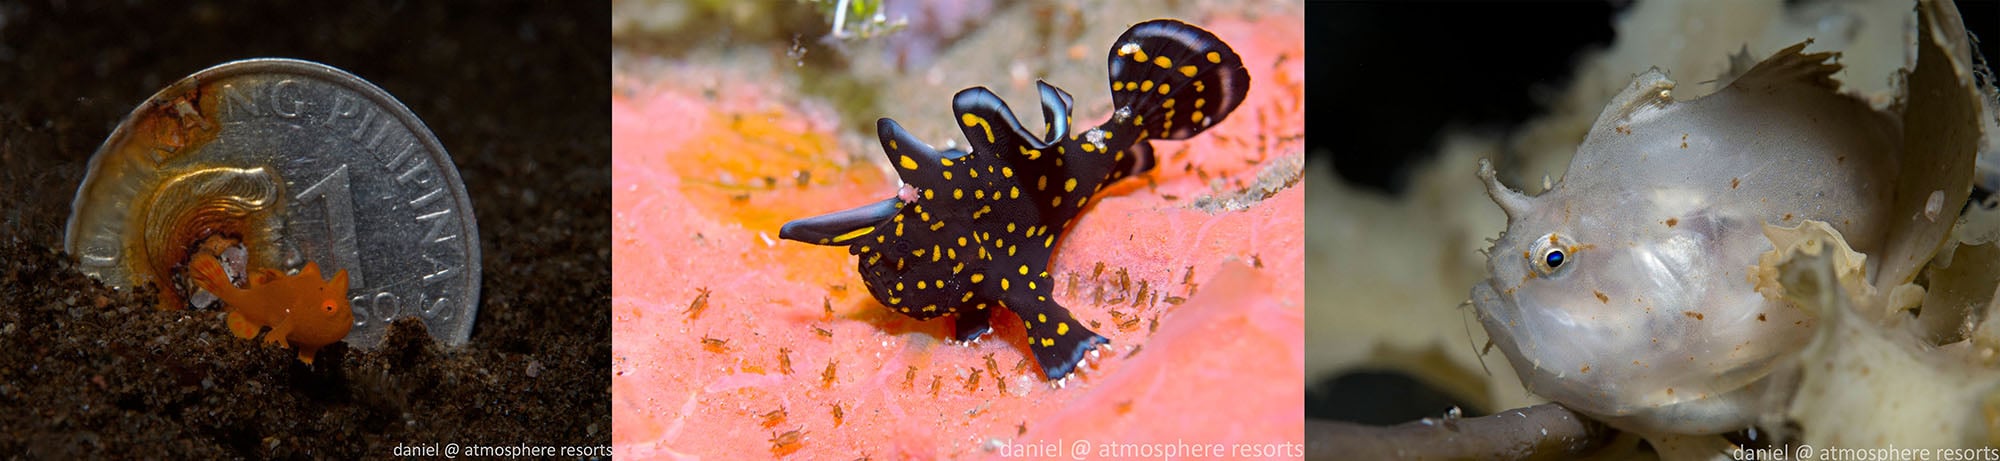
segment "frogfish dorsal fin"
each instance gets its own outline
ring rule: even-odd
[[[1040,142],[1024,130],[1008,105],[997,95],[984,87],[973,87],[961,91],[953,98],[953,110],[957,117],[960,127],[968,140],[968,152],[993,152],[997,155],[1009,155],[1024,147],[1035,149],[1047,147],[1048,143]],[[1060,96],[1048,94],[1044,89],[1044,102]]]
[[[1043,145],[1054,145],[1069,136],[1073,103],[1073,98],[1068,92],[1042,81],[1036,81],[1042,102],[1043,117],[1046,126]]]
[[[1744,89],[1753,89],[1769,85],[1803,83],[1820,87],[1829,90],[1839,90],[1839,83],[1833,79],[1833,74],[1844,68],[1838,61],[1839,52],[1804,53],[1803,49],[1812,43],[1811,38],[1783,49],[1757,63],[1728,84],[1728,86]]]

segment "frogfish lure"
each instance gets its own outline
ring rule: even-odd
[[[916,192],[829,214],[787,222],[780,231],[781,238],[819,245],[846,246],[858,259],[858,270],[870,294],[886,307],[919,320],[956,315],[955,340],[970,341],[992,330],[989,321],[994,308],[1007,308],[1024,321],[1030,347],[1048,380],[1061,382],[1087,354],[1110,341],[1074,320],[1069,310],[1052,300],[1054,283],[1048,271],[1053,249],[1095,194],[1116,181],[1150,171],[1156,164],[1151,139],[1181,140],[1191,138],[1226,118],[1244,99],[1251,80],[1237,53],[1210,32],[1182,22],[1162,19],[1135,24],[1114,43],[1108,57],[1114,112],[1109,121],[1079,133],[1071,132],[1072,97],[1060,88],[1037,82],[1047,131],[1041,139],[1027,133],[1004,102],[983,86],[962,90],[952,100],[956,121],[968,139],[967,150],[935,150],[886,117],[877,121],[877,132],[884,150],[899,177]]]

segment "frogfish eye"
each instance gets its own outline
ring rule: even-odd
[[[328,314],[332,314],[336,313],[338,309],[334,302],[328,301],[323,303],[321,307],[324,312]]]
[[[1528,262],[1535,272],[1543,276],[1549,276],[1557,274],[1566,265],[1571,263],[1572,256],[1568,250],[1574,248],[1573,243],[1565,237],[1555,233],[1551,233],[1536,240],[1530,253],[1523,255],[1532,257]]]

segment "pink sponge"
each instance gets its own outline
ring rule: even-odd
[[[1200,23],[1235,46],[1254,77],[1248,99],[1230,119],[1189,142],[1157,142],[1158,169],[1101,195],[1064,240],[1051,268],[1057,300],[1111,340],[1111,349],[1058,390],[1043,381],[1025,345],[1021,321],[996,312],[994,332],[973,345],[950,343],[951,319],[917,321],[885,310],[864,291],[847,251],[776,240],[776,229],[785,220],[843,209],[897,192],[889,172],[838,148],[835,119],[804,104],[786,102],[786,90],[734,82],[711,93],[666,83],[613,97],[614,324],[613,437],[619,456],[723,459],[772,455],[823,458],[927,459],[1010,454],[1059,443],[1066,457],[1085,439],[1093,456],[1105,449],[1194,449],[1196,444],[1223,444],[1240,458],[1302,442],[1303,318],[1303,191],[1295,170],[1302,137],[1302,27],[1294,17],[1272,17],[1253,22],[1223,19]]]

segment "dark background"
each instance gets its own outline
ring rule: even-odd
[[[609,5],[603,2],[191,2],[0,3],[0,453],[38,457],[104,454],[147,457],[386,457],[400,444],[608,445],[610,440]],[[291,57],[329,64],[371,81],[399,99],[429,126],[456,162],[475,209],[483,255],[482,305],[468,346],[442,349],[417,325],[399,324],[379,351],[329,347],[312,368],[298,363],[287,351],[230,336],[216,313],[154,310],[146,293],[113,293],[76,272],[60,252],[63,227],[88,158],[124,116],[160,88],[202,68],[250,57]]]
[[[1434,154],[1436,135],[1447,125],[1503,132],[1542,112],[1531,92],[1563,89],[1579,51],[1608,46],[1614,38],[1612,26],[1620,7],[1604,2],[1312,2],[1307,6],[1307,79],[1317,89],[1307,94],[1307,149],[1309,161],[1332,160],[1340,179],[1382,192],[1400,193],[1407,180],[1409,166]]]
[[[1306,4],[1306,70],[1309,88],[1306,107],[1308,162],[1333,161],[1336,179],[1381,193],[1400,194],[1405,189],[1411,168],[1435,154],[1437,136],[1447,126],[1504,132],[1542,112],[1532,92],[1561,89],[1579,52],[1608,46],[1614,38],[1612,24],[1621,7],[1601,2],[1312,2]],[[1475,407],[1399,372],[1386,370],[1355,370],[1306,382],[1305,409],[1307,418],[1391,425],[1444,414],[1447,409],[1458,405],[1469,417],[1496,410]]]
[[[1308,153],[1311,161],[1333,160],[1340,179],[1379,191],[1399,193],[1406,184],[1408,166],[1432,155],[1439,130],[1450,125],[1502,133],[1543,112],[1532,96],[1535,91],[1558,91],[1566,86],[1578,52],[1608,46],[1615,37],[1611,28],[1617,15],[1631,6],[1627,1],[1597,2],[1547,1],[1530,2],[1376,1],[1312,1],[1307,3],[1307,77],[1314,88],[1307,96]],[[1999,62],[2000,0],[1957,1],[1968,31],[1989,42],[1979,50],[1988,62]]]
[[[1608,46],[1615,37],[1611,26],[1631,2],[1311,1],[1306,5],[1307,78],[1312,89],[1307,96],[1308,162],[1333,161],[1337,179],[1382,193],[1401,194],[1406,186],[1411,167],[1433,156],[1439,132],[1450,126],[1503,134],[1543,112],[1533,94],[1564,89],[1579,52]],[[1307,383],[1306,410],[1308,418],[1392,425],[1443,414],[1450,406],[1461,406],[1469,417],[1503,409],[1476,409],[1395,371],[1360,370]],[[1978,0],[1957,2],[1968,31],[1987,41],[1979,51],[1988,62],[2000,63],[2000,1]]]

